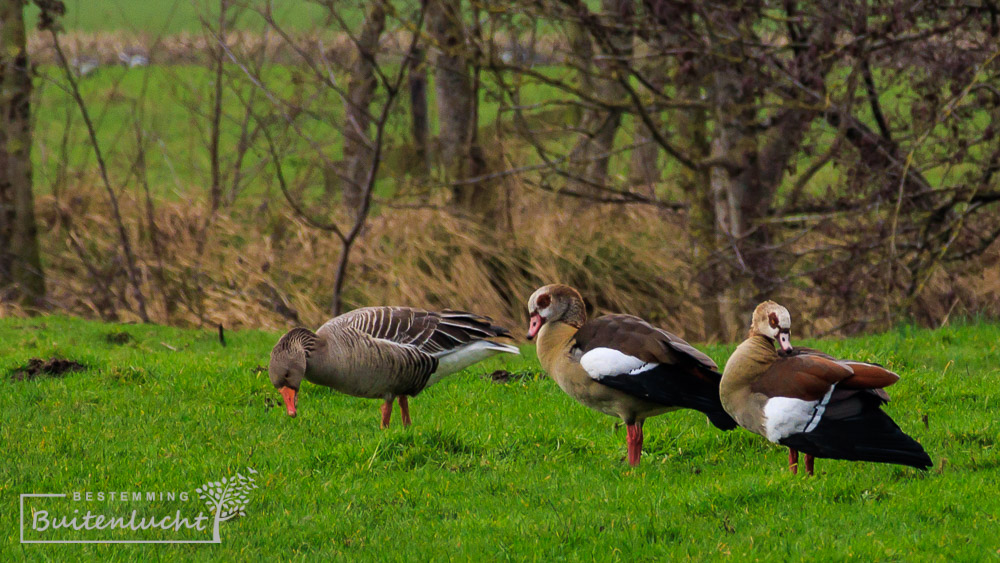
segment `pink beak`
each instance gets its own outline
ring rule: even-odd
[[[778,338],[781,349],[786,352],[790,352],[793,351],[793,347],[790,342],[790,336],[788,332],[781,331],[783,332],[779,332]]]
[[[532,313],[530,317],[529,327],[527,337],[530,340],[534,338],[544,323],[544,319],[537,313]]]
[[[287,413],[290,417],[296,417],[297,395],[297,391],[287,386],[280,388],[279,391],[283,398],[286,407]]]

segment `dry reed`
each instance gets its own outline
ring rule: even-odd
[[[433,308],[453,307],[481,312],[516,330],[525,323],[524,300],[538,285],[560,281],[579,287],[594,313],[623,312],[641,315],[688,338],[703,339],[705,333],[683,216],[668,214],[644,206],[598,205],[582,210],[553,194],[514,187],[511,223],[497,233],[450,213],[442,207],[390,210],[373,215],[352,257],[344,301],[348,308],[376,304],[401,304]],[[207,203],[156,201],[155,230],[143,221],[145,203],[126,192],[120,200],[142,272],[142,290],[153,322],[190,326],[222,324],[230,328],[250,327],[277,330],[296,324],[316,327],[328,318],[333,269],[341,245],[335,238],[301,223],[282,205],[224,210],[213,220],[198,255],[199,237],[207,217]],[[42,244],[53,308],[86,317],[136,321],[135,299],[124,279],[116,239],[99,190],[81,184],[70,200],[44,196],[37,202],[43,227]],[[912,307],[916,321],[933,325],[963,314],[1000,315],[1000,245],[994,245],[981,259],[936,273]],[[852,315],[862,316],[866,310],[851,311],[845,304],[868,308],[879,302],[878,288],[858,286],[858,300],[834,302],[805,277],[783,286],[778,297],[795,310],[800,335],[851,331]],[[0,316],[24,314],[5,304]],[[154,236],[162,253],[155,254]]]

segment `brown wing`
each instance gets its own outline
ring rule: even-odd
[[[797,346],[789,352],[779,348],[776,353],[782,357],[791,357],[805,355],[816,356],[836,361],[838,360],[834,357],[823,352],[815,349]]]
[[[888,395],[881,389],[894,383],[900,379],[898,375],[877,365],[862,362],[838,360],[824,353],[815,350],[798,348],[792,353],[779,354],[779,358],[751,387],[752,391],[760,392],[770,397],[777,396],[799,398],[805,400],[817,400],[823,397],[832,385],[836,384],[843,389],[858,389],[871,390],[883,400],[888,401]]]
[[[615,314],[603,316],[588,322],[576,334],[576,345],[582,353],[598,348],[610,348],[649,363],[680,365],[696,365],[713,370],[717,370],[717,364],[709,357],[696,349],[682,339],[664,330],[657,328],[640,318],[630,315]]]
[[[824,358],[839,363],[848,367],[854,372],[853,376],[841,382],[841,388],[860,389],[880,389],[896,383],[900,378],[897,374],[886,369],[878,364],[849,360],[841,360],[815,349],[800,347],[796,347],[793,351],[787,352],[779,350],[778,354],[782,357],[791,357],[804,356]]]
[[[879,365],[852,361],[844,361],[843,363],[853,369],[854,375],[841,383],[841,387],[852,389],[867,389],[880,390],[895,383],[900,379],[899,375],[886,369]],[[888,395],[882,392],[882,393],[888,401]]]
[[[723,430],[735,428],[737,423],[725,412],[720,400],[719,387],[721,376],[715,369],[716,365],[712,360],[679,338],[636,317],[625,315],[607,315],[584,324],[576,335],[576,347],[579,351],[581,367],[598,383],[638,398],[670,407],[692,408],[705,413],[713,424]]]
[[[831,385],[839,383],[853,375],[852,369],[825,357],[808,355],[779,357],[764,374],[751,384],[751,391],[763,394],[768,397],[789,397],[810,401],[819,400],[826,394]]]

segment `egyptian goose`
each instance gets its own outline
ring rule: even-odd
[[[466,312],[449,310],[434,312],[408,307],[368,307],[355,310],[331,319],[314,333],[306,328],[295,328],[283,335],[271,352],[269,371],[271,382],[281,393],[289,416],[296,416],[297,396],[303,377],[313,383],[330,387],[352,396],[385,399],[382,408],[382,428],[389,426],[393,401],[398,397],[403,425],[410,425],[408,399],[442,378],[498,353],[520,354],[516,346],[485,340],[497,337],[511,337],[507,330],[493,324],[490,318]]]
[[[789,449],[789,466],[792,473],[797,473],[799,451],[804,452],[806,473],[813,475],[815,457],[900,464],[926,470],[933,463],[919,443],[903,432],[880,407],[889,401],[889,395],[882,389],[900,380],[898,375],[876,364],[837,359],[816,350],[793,347],[790,342],[790,315],[786,308],[771,300],[757,306],[753,314],[748,338],[740,344],[726,364],[721,385],[721,399],[726,411],[743,427]],[[780,351],[775,350],[774,341],[780,344]]]
[[[621,419],[627,426],[627,458],[630,465],[637,466],[640,460],[643,437],[642,426],[646,418],[681,408],[692,408],[705,413],[713,424],[723,430],[735,428],[736,424],[724,410],[719,399],[720,377],[715,362],[680,338],[637,317],[619,314],[607,315],[588,321],[582,297],[574,288],[561,284],[553,284],[537,289],[527,302],[530,318],[528,339],[537,338],[537,351],[541,365],[565,392],[587,407]]]

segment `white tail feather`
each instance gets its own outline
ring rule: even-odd
[[[439,362],[438,368],[431,376],[427,384],[431,385],[448,375],[455,373],[496,354],[503,353],[520,354],[520,350],[516,346],[484,340],[480,340],[450,351],[440,353],[437,357]]]

